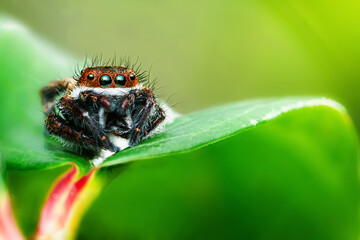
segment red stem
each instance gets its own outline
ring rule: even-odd
[[[74,210],[74,206],[76,201],[93,175],[94,169],[91,172],[77,180],[76,178],[78,173],[76,166],[72,163],[72,169],[59,178],[53,188],[43,208],[40,218],[39,224],[36,233],[35,239],[54,239],[60,237],[61,238],[68,236],[65,229],[69,220],[72,210]]]
[[[62,224],[65,225],[67,219],[74,203],[77,198],[81,192],[88,182],[94,170],[93,168],[89,174],[84,176],[77,181],[72,187],[66,200],[65,205],[65,211],[62,217]]]
[[[59,203],[67,192],[68,192],[70,188],[72,183],[76,177],[77,169],[73,163],[72,168],[67,174],[66,172],[64,176],[60,177],[60,179],[53,188],[42,210],[41,216],[37,230],[37,234],[42,234],[46,233],[48,229],[53,228],[51,225],[57,223],[54,223],[54,218],[58,216],[57,212],[57,208]],[[60,223],[56,225],[63,225]],[[53,221],[48,221],[52,219]]]

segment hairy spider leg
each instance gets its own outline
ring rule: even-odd
[[[102,147],[114,152],[120,151],[119,147],[114,146],[112,142],[109,139],[106,133],[102,129],[97,121],[94,120],[85,107],[81,105],[81,99],[75,100],[69,95],[65,95],[59,100],[60,106],[60,110],[65,112],[65,115],[73,117],[73,121],[77,121],[81,124],[82,122],[86,128],[89,130],[97,141],[100,147]]]
[[[152,110],[149,116],[148,121],[144,124],[144,128],[143,132],[145,133],[145,136],[152,130],[156,128],[161,122],[165,120],[165,114],[163,110],[160,106],[156,105],[155,105]]]
[[[91,148],[96,148],[97,146],[97,142],[91,137],[87,135],[81,131],[76,130],[76,129],[63,119],[57,115],[53,110],[52,112],[50,112],[46,120],[46,125],[48,132],[56,135],[68,141],[73,142],[79,143],[83,145],[88,148],[93,147]]]
[[[137,102],[144,102],[143,106],[140,108],[135,107],[132,113],[131,117],[133,124],[130,134],[129,141],[129,146],[133,147],[143,140],[149,133],[152,130],[158,126],[165,118],[165,114],[163,110],[159,106],[155,104],[155,99],[153,94],[149,88],[143,88],[140,93],[135,100],[135,106]]]
[[[56,97],[62,93],[66,91],[72,90],[76,84],[75,80],[71,78],[66,78],[62,80],[58,80],[50,82],[47,86],[43,87],[40,92],[40,95],[45,112],[49,112],[56,102]]]
[[[148,115],[149,118],[144,121],[139,121],[136,128],[131,131],[129,139],[130,139],[129,144],[132,147],[136,145],[140,142],[154,129],[165,119],[165,114],[163,110],[157,105],[156,105],[151,109],[145,109],[143,110],[147,111]]]
[[[116,114],[111,114],[110,112],[107,117],[107,124],[104,129],[105,132],[110,133],[111,133],[120,137],[127,139],[129,138],[130,130],[129,126],[126,121],[120,121],[120,120]]]

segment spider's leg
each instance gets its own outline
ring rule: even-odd
[[[129,144],[129,146],[133,147],[139,143],[153,130],[165,119],[165,114],[163,110],[157,105],[156,105],[151,109],[150,110],[147,118],[143,121],[138,121],[137,123],[137,127],[131,131],[129,139],[130,139]]]
[[[82,131],[74,128],[76,127],[69,122],[66,122],[63,118],[59,117],[53,110],[52,113],[51,111],[46,119],[46,125],[47,131],[51,134],[57,135],[58,136],[70,142],[76,143],[86,147],[87,148],[97,148],[98,146],[96,141],[91,137]]]
[[[151,131],[157,127],[161,122],[165,120],[165,113],[162,108],[158,105],[155,105],[150,114],[150,116],[148,120],[145,124],[144,126],[144,130],[143,130],[145,134],[144,136],[145,136]]]
[[[92,117],[86,107],[82,104],[80,99],[78,100],[74,99],[69,95],[64,95],[59,101],[59,109],[64,112],[67,116],[71,117],[75,122],[76,120],[79,124],[83,124],[83,126],[91,132],[93,136],[96,140],[99,146],[114,152],[120,151],[119,147],[114,146],[112,142],[111,142],[106,134],[100,126],[98,122]]]
[[[130,131],[130,127],[125,118],[123,117],[117,117],[119,116],[115,113],[108,113],[107,115],[106,122],[104,130],[105,132],[114,134],[118,136],[123,138],[128,139]]]
[[[129,135],[129,132],[131,131],[127,130],[125,131],[121,129],[115,127],[109,131],[111,133],[118,136],[123,138],[128,139]]]
[[[44,110],[47,112],[53,107],[56,101],[56,97],[63,92],[66,91],[73,89],[76,84],[75,80],[71,78],[64,78],[66,79],[53,81],[46,86],[40,90],[40,94]]]
[[[157,127],[165,118],[165,114],[163,110],[155,103],[155,99],[153,94],[148,88],[144,88],[137,101],[143,103],[143,105],[139,110],[135,106],[133,113],[131,117],[133,122],[133,127],[131,130],[129,138],[129,146],[133,147],[143,140],[149,133],[151,131]],[[134,104],[136,105],[136,99]]]

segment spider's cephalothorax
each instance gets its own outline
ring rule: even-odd
[[[80,86],[85,86],[95,88],[132,88],[138,86],[139,84],[136,74],[128,68],[124,67],[93,67],[89,68],[86,68],[81,71],[81,75],[78,81]]]
[[[89,67],[82,70],[80,75],[77,79],[69,78],[52,82],[47,86],[42,89],[40,93],[45,111],[47,116],[46,121],[46,128],[49,133],[59,137],[66,142],[74,144],[79,147],[92,150],[98,152],[103,149],[116,152],[128,146],[132,147],[136,145],[147,137],[151,135],[165,119],[165,113],[159,105],[152,91],[148,88],[142,86],[138,79],[137,74],[127,67],[117,66],[100,66],[96,67]]]

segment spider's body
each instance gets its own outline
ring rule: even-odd
[[[82,149],[89,149],[97,153],[103,150],[108,150],[112,152],[117,152],[128,146],[132,147],[136,145],[147,137],[151,135],[165,119],[165,112],[158,104],[157,100],[150,89],[142,86],[139,82],[136,73],[126,67],[118,66],[120,67],[90,67],[83,69],[78,79],[69,78],[62,80],[52,82],[46,87],[41,90],[41,96],[47,116],[46,121],[46,128],[49,133],[59,137],[69,143],[74,144]]]

